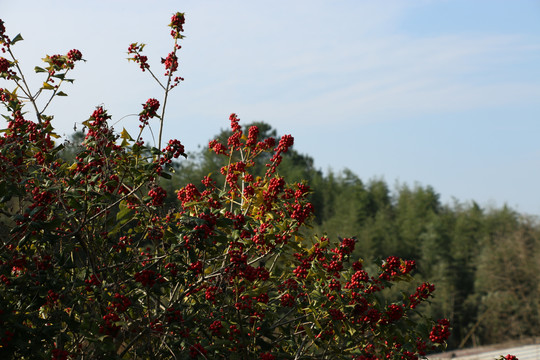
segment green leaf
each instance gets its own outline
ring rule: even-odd
[[[19,34],[15,36],[11,41],[11,45],[12,45],[19,41],[23,40],[23,36],[22,38],[21,34]]]
[[[308,308],[310,313],[307,318],[310,321],[320,330],[324,329],[323,328],[319,322],[315,315],[317,313],[311,308],[312,307]]]
[[[54,87],[48,83],[47,82],[43,82],[43,87],[41,88],[48,90],[54,90]]]
[[[308,336],[311,340],[315,341],[316,339],[312,331],[310,326],[306,325],[302,328],[304,328],[304,330]]]
[[[61,91],[60,91],[55,95],[60,96],[69,96],[67,94]]]
[[[117,221],[120,221],[129,215],[132,211],[127,205],[128,204],[124,201],[122,201],[119,206],[120,208],[120,210],[116,217]]]
[[[57,139],[61,137],[61,136],[53,132],[50,132],[49,135],[54,138]]]
[[[48,71],[40,67],[36,66],[34,69],[36,73],[47,72],[48,72]]]
[[[65,147],[65,145],[63,144],[61,144],[56,147],[54,149],[55,152],[63,150]]]
[[[160,174],[160,176],[164,178],[169,180],[170,179],[172,178],[172,175],[166,172],[163,172],[163,170]]]

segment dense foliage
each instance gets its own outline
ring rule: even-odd
[[[310,229],[304,229],[305,234],[325,233],[330,239],[352,234],[357,240],[355,249],[351,255],[353,259],[364,258],[366,268],[392,255],[417,261],[418,267],[415,279],[437,284],[437,295],[428,311],[432,316],[449,318],[453,327],[449,348],[482,345],[539,336],[540,287],[540,225],[534,217],[519,214],[508,207],[482,209],[477,203],[463,204],[456,201],[452,204],[442,204],[436,191],[430,186],[410,186],[399,184],[392,190],[384,180],[374,179],[364,182],[350,170],[324,173],[314,167],[314,159],[300,154],[292,148],[284,156],[279,172],[288,180],[307,179],[312,188],[309,198],[315,208],[315,219]],[[179,186],[203,174],[216,173],[222,164],[221,159],[205,150],[190,155],[190,160],[176,164],[177,170],[172,182]],[[276,131],[267,124],[254,123],[266,133],[276,137]],[[230,131],[222,131],[218,138],[227,137]],[[412,290],[400,285],[399,290]]]
[[[181,142],[174,139],[161,146],[165,106],[170,91],[182,80],[176,74],[184,14],[176,13],[170,21],[173,49],[163,60],[165,81],[161,83],[142,51],[145,45],[134,43],[129,48],[130,59],[152,75],[164,88],[164,100],[148,99],[139,115],[141,131],[134,139],[125,130],[118,134],[108,124],[110,117],[105,109],[98,106],[84,124],[87,129],[81,144],[66,151],[63,144],[56,144],[52,117],[44,114],[51,100],[66,95],[59,87],[72,80],[65,77],[83,57],[79,50],[45,57],[46,67],[34,69],[46,77],[37,93],[30,90],[11,47],[23,37],[9,38],[0,20],[1,48],[11,59],[0,57],[0,77],[16,84],[16,90],[0,89],[8,125],[0,139],[0,208],[2,221],[0,247],[0,352],[1,358],[86,359],[186,358],[267,359],[415,359],[443,346],[449,335],[449,322],[424,316],[421,305],[432,297],[434,285],[422,281],[395,297],[393,285],[411,281],[416,262],[390,255],[369,270],[355,254],[356,239],[309,235],[303,227],[311,221],[315,207],[309,200],[311,188],[303,181],[287,181],[278,172],[295,139],[288,134],[277,139],[260,133],[263,129],[253,125],[244,132],[235,114],[230,115],[230,134],[209,144],[211,152],[220,159],[218,171],[173,190],[164,189],[164,179],[172,178],[173,160],[186,155]],[[141,135],[154,119],[158,120],[159,138],[156,147],[146,146]],[[26,110],[33,111],[37,121],[28,120]],[[174,194],[174,201],[166,202],[168,194]],[[46,97],[43,106],[37,101]]]

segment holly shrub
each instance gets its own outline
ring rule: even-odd
[[[257,126],[243,130],[235,113],[230,116],[231,135],[226,143],[211,141],[208,149],[229,159],[220,173],[202,178],[200,184],[190,184],[178,190],[176,206],[164,206],[166,192],[160,184],[171,177],[172,161],[186,155],[180,140],[170,140],[162,149],[161,140],[166,101],[171,89],[184,79],[176,75],[185,14],[175,13],[170,22],[173,50],[162,61],[165,68],[164,80],[151,69],[141,43],[129,45],[130,59],[155,78],[164,89],[163,107],[157,99],[147,99],[139,115],[140,133],[133,139],[125,129],[117,134],[109,124],[110,117],[102,106],[95,109],[85,122],[86,136],[73,161],[61,156],[65,145],[56,143],[52,117],[44,113],[53,98],[66,95],[60,88],[73,80],[66,77],[83,58],[79,50],[43,58],[47,66],[34,68],[45,79],[41,88],[32,93],[12,49],[22,36],[10,38],[0,20],[0,39],[4,56],[0,58],[0,75],[14,90],[0,89],[7,125],[0,139],[0,353],[1,358],[34,359],[374,359],[416,359],[444,346],[449,334],[449,322],[444,319],[436,321],[423,316],[418,306],[431,298],[435,286],[428,283],[420,284],[415,292],[396,299],[387,297],[384,291],[397,282],[410,281],[415,262],[389,257],[370,276],[359,259],[350,259],[356,239],[305,238],[301,229],[310,221],[314,208],[306,199],[310,191],[307,183],[286,183],[277,170],[283,155],[293,144],[293,136],[259,139]],[[155,147],[144,144],[142,133],[153,121],[159,125],[159,139]],[[252,174],[256,157],[269,153],[266,175],[257,177]]]

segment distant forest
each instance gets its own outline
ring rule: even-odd
[[[330,240],[337,241],[338,237],[355,237],[358,241],[352,258],[363,259],[366,268],[392,255],[416,261],[417,269],[410,287],[414,289],[422,280],[435,284],[436,290],[428,315],[438,318],[448,317],[453,327],[448,349],[484,345],[540,335],[540,226],[536,219],[516,212],[507,206],[485,209],[474,202],[442,204],[437,193],[431,186],[401,185],[391,189],[385,181],[378,179],[364,180],[349,170],[324,173],[314,167],[314,159],[291,149],[285,155],[278,172],[289,182],[305,181],[312,189],[311,200],[316,210],[312,228],[303,229],[308,237],[328,235]],[[177,206],[175,191],[189,183],[199,186],[203,176],[210,175],[219,180],[223,160],[203,147],[200,151],[190,153],[188,159],[174,163],[175,170],[170,181],[163,181],[171,206]],[[79,132],[72,135],[71,145],[66,146],[64,157],[70,158],[85,135]],[[269,124],[257,122],[245,126],[258,125],[262,137],[279,137]],[[223,131],[215,137],[225,142],[231,132]],[[262,175],[266,169],[263,158],[256,166]],[[399,296],[403,288],[390,289],[390,296]]]

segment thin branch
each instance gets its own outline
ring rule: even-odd
[[[11,49],[11,47],[8,47],[8,51],[10,54],[21,77],[21,79],[25,87],[25,88],[19,86],[17,80],[16,82],[17,84],[29,99],[33,106],[35,110],[37,118],[39,124],[41,124],[41,120],[38,108],[34,98],[31,94],[31,91],[25,78],[24,74],[19,66],[18,62],[15,57]]]
[[[60,87],[64,80],[62,78],[53,92],[53,93],[44,107],[39,114],[40,118],[50,104],[52,100],[57,93]],[[66,72],[64,73],[64,77],[69,71],[69,69],[66,69]],[[49,80],[51,76],[50,75],[47,79],[47,81]]]

